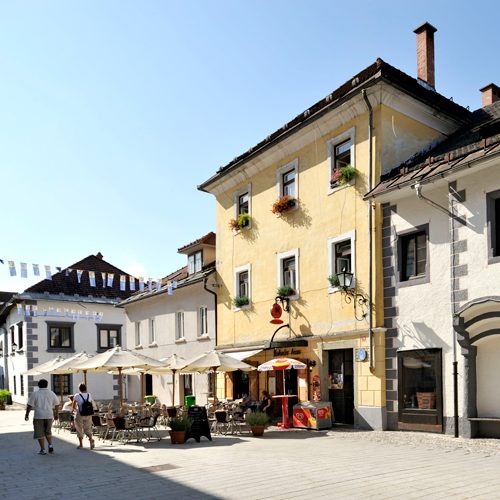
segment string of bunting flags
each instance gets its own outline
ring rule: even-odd
[[[69,276],[71,272],[76,271],[76,278],[80,284],[84,273],[88,273],[89,283],[91,287],[98,287],[98,282],[95,277],[100,275],[101,279],[101,286],[104,288],[112,288],[115,278],[114,273],[99,272],[95,271],[68,268],[64,269],[65,276]],[[166,286],[168,295],[173,295],[173,289],[177,288],[177,281],[169,281],[163,286],[160,279],[156,279],[140,277],[138,279],[138,290],[144,293],[146,286],[149,292],[154,290],[159,291]],[[52,281],[52,266],[47,265],[31,264],[34,277],[43,277]],[[119,281],[120,291],[126,291],[128,281],[130,291],[136,291],[136,278],[129,275],[116,275],[116,277]],[[28,278],[28,263],[19,262],[19,274],[21,278]],[[15,261],[7,260],[10,276],[15,277],[18,275]],[[56,272],[63,273],[63,267],[54,266]],[[0,264],[5,265],[5,260],[0,258]],[[41,273],[43,266],[43,276]]]
[[[68,317],[76,320],[85,319],[89,320],[92,319],[98,322],[103,319],[104,314],[103,312],[84,310],[86,311],[56,307],[40,308],[35,305],[29,305],[17,304],[17,311],[18,315],[31,316],[35,317],[39,316],[46,317]]]

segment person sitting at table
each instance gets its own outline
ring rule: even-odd
[[[245,411],[252,408],[254,406],[254,402],[252,396],[246,393],[243,393],[243,397],[240,403],[239,404],[240,407]]]
[[[66,412],[72,412],[73,410],[73,402],[74,396],[69,394],[68,399],[64,404],[61,411]]]
[[[262,392],[262,400],[259,407],[259,410],[266,413],[269,417],[271,416],[272,408],[272,399],[268,391],[264,390]]]
[[[74,396],[73,395],[69,395],[67,400],[64,404],[60,412],[64,412],[71,413],[70,432],[76,432],[75,426],[74,426],[73,405]]]

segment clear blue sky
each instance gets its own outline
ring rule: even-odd
[[[414,77],[416,68],[414,28],[427,20],[436,27],[436,90],[473,110],[480,106],[479,88],[492,81],[500,85],[498,2],[402,1],[351,2],[282,0],[234,1],[59,1],[27,0],[0,4],[0,155],[2,223],[0,258],[64,267],[100,250],[107,260],[131,273],[144,269],[145,276],[160,277],[184,265],[186,259],[175,252],[179,247],[216,228],[214,198],[195,188],[224,165],[380,57]],[[0,266],[0,290],[20,290],[32,281],[9,279],[7,266]]]

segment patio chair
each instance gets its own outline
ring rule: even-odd
[[[213,434],[227,434],[230,427],[230,424],[228,419],[228,415],[227,411],[223,410],[218,410],[214,412],[215,416],[215,425],[213,429]]]
[[[231,433],[241,434],[242,428],[246,423],[245,420],[243,411],[242,411],[238,409],[238,410],[233,411],[230,416],[230,421]]]
[[[65,411],[64,412],[60,411],[58,417],[58,421],[57,430],[58,434],[61,429],[65,429],[70,430],[71,428],[72,419],[73,417],[71,412]]]
[[[155,438],[159,441],[162,440],[158,430],[157,423],[159,417],[160,416],[156,415],[151,417],[144,417],[140,419],[137,426],[137,430],[142,433],[142,436],[148,441],[149,441]]]
[[[106,421],[99,415],[92,415],[93,433],[94,435],[98,436],[100,440],[103,440],[107,432],[107,426],[108,428]]]

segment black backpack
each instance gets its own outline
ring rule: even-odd
[[[81,417],[82,416],[90,416],[94,414],[94,410],[93,407],[92,402],[89,401],[90,397],[90,395],[88,395],[86,401],[83,397],[83,395],[80,395],[83,401],[80,412]]]

